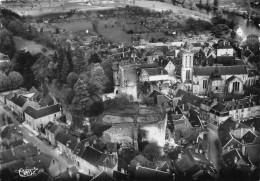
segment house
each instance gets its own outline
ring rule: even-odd
[[[45,127],[45,133],[46,137],[50,142],[51,144],[55,146],[56,145],[55,136],[56,136],[58,132],[63,131],[63,128],[57,125],[51,121],[49,121],[47,125]]]
[[[22,108],[23,113],[27,107],[30,106],[36,109],[40,109],[38,108],[40,107],[39,102],[35,101],[33,98],[33,96],[29,98],[26,98],[26,101],[22,107]],[[24,95],[23,97],[25,97]]]
[[[203,122],[200,118],[199,114],[201,114],[196,110],[190,109],[189,114],[189,122],[191,123],[192,127],[204,127],[205,123],[205,121]]]
[[[172,181],[174,176],[171,174],[167,172],[162,171],[155,169],[153,169],[146,167],[137,166],[136,170],[134,174],[134,180],[139,181],[159,181],[157,180],[164,181]]]
[[[32,164],[28,165],[26,165],[28,169],[29,168],[34,168],[34,167],[39,169],[43,169],[45,173],[46,173],[52,177],[55,177],[61,174],[60,166],[58,160],[48,155],[41,152],[34,156],[33,156],[31,161],[33,162]],[[25,162],[26,164],[26,161]],[[30,164],[30,161],[29,162]]]
[[[187,129],[191,128],[192,126],[191,124],[185,115],[181,114],[171,114],[170,113],[169,118],[173,123],[175,131]]]
[[[244,35],[242,28],[240,27],[238,27],[236,31],[237,35],[241,37],[243,37],[243,33]]]
[[[165,59],[160,59],[158,65],[159,63],[159,66],[163,67],[168,73],[169,76],[173,76],[175,73],[175,66],[171,60]]]
[[[217,57],[222,56],[233,56],[234,54],[234,50],[232,46],[231,46],[229,42],[222,42],[224,43],[220,43],[220,44],[217,48]]]
[[[14,125],[8,125],[4,127],[5,128],[1,130],[0,135],[0,146],[1,150],[10,149],[11,147],[15,147],[23,144],[23,134],[18,132]]]
[[[90,180],[91,181],[113,181],[114,179],[104,171],[101,172]]]
[[[104,171],[109,174],[108,175],[112,176],[113,174],[113,170],[117,170],[117,164],[118,160],[117,159],[117,155],[103,153],[90,146],[84,147],[84,145],[79,145],[75,153],[77,155],[75,160],[77,164],[76,164],[78,168],[85,171],[85,173],[88,173],[88,175],[96,175],[102,171]]]
[[[56,134],[55,138],[57,145],[58,149],[63,153],[69,158],[74,161],[74,151],[78,142],[79,142],[79,138],[77,138],[73,136],[62,131],[61,131]]]
[[[181,89],[179,89],[176,94],[175,97],[179,97],[181,101],[178,102],[178,105],[184,107],[185,107],[185,103],[188,107],[188,109],[191,109],[192,108],[196,110],[200,110],[201,103],[203,102],[203,98],[201,98],[191,93]]]
[[[62,174],[58,176],[53,179],[52,181],[88,181],[92,180],[93,176],[88,175],[84,173],[76,171],[76,172],[71,169],[68,168],[65,172],[61,173]]]
[[[217,172],[216,173],[216,169],[212,163],[207,159],[205,155],[198,153],[196,153],[193,149],[187,148],[189,149],[185,149],[182,154],[178,155],[178,159],[175,164],[177,174],[183,174],[189,178],[191,178],[190,177],[194,179],[198,178],[206,172],[213,177],[215,177]]]
[[[218,102],[216,105],[211,108],[210,113],[210,117],[211,121],[217,125],[221,124],[222,122],[226,120],[230,117],[237,121],[240,120],[244,120],[253,117],[258,117],[260,114],[260,108],[259,97],[255,95],[250,95],[252,96],[247,96],[241,99],[236,99],[238,100],[233,99],[232,101],[227,101],[223,103]]]
[[[23,108],[22,110],[24,103],[25,105],[26,100],[27,99],[22,96],[15,94],[10,100],[10,107],[12,111],[21,117],[23,116]]]
[[[254,69],[249,69],[248,72],[248,78],[246,83],[247,87],[251,87],[251,86],[256,84],[260,81],[259,80],[260,75],[258,71]]]
[[[26,123],[27,123],[35,130],[44,129],[44,128],[48,123],[49,121],[53,121],[57,118],[61,116],[61,108],[59,104],[54,105],[36,109],[30,106],[27,107],[24,112],[25,118]]]
[[[236,148],[240,148],[242,147],[242,143],[240,142],[238,138],[237,138],[233,135],[231,133],[227,133],[227,134],[223,136],[220,140],[220,146],[222,151],[222,155],[223,154],[227,153]]]
[[[251,171],[251,167],[253,166],[252,162],[248,159],[249,158],[245,156],[237,149],[233,149],[233,150],[226,153],[222,155],[224,163],[227,168],[234,168],[241,170],[239,171],[249,172]]]
[[[145,68],[140,70],[139,81],[142,82],[153,82],[164,81],[169,80],[168,72],[161,67],[157,67],[159,68]]]
[[[113,173],[113,177],[115,181],[128,181],[129,180],[128,177],[129,177],[128,174],[124,173],[124,169],[121,169],[121,172],[119,171],[114,170]]]
[[[21,159],[23,159],[34,156],[38,154],[37,147],[33,146],[31,143],[27,143],[29,144],[20,145],[16,147],[6,150],[0,152],[0,159],[1,169],[5,168],[14,163],[20,160]]]

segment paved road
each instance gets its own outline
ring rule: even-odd
[[[57,153],[53,150],[52,151],[52,146],[48,145],[42,141],[37,137],[29,130],[25,127],[20,124],[10,113],[9,116],[11,116],[12,120],[17,127],[17,130],[22,132],[24,139],[31,143],[39,149],[44,153],[51,156],[55,158],[59,161],[60,167],[61,172],[63,172],[67,170],[65,169],[72,167],[73,165],[72,163],[68,161],[68,160]],[[0,113],[2,113],[3,111],[7,112],[1,107],[1,103],[0,106]]]
[[[208,152],[209,156],[208,157],[209,159],[213,164],[216,168],[218,171],[220,168],[220,160],[219,145],[218,147],[219,141],[217,131],[212,128],[209,127],[208,138],[209,149],[208,149],[209,151]]]

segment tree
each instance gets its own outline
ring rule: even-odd
[[[10,78],[4,74],[0,74],[0,89],[1,91],[5,90],[10,89]]]
[[[102,62],[101,57],[96,53],[92,53],[94,54],[91,54],[89,59],[88,62],[89,64],[94,63],[101,63]]]
[[[20,51],[14,58],[13,65],[14,63],[13,71],[16,71],[20,73],[26,81],[24,81],[23,87],[29,89],[33,86],[37,87],[39,86],[39,82],[36,78],[35,75],[37,75],[33,72],[32,67],[35,63],[38,58],[39,55],[35,55],[33,56],[29,53],[31,52]],[[46,69],[48,65],[49,64],[46,64]]]
[[[219,8],[219,0],[214,0],[214,6],[217,8]]]
[[[56,31],[56,34],[60,34],[59,28],[57,26],[55,33]]]
[[[12,67],[12,64],[9,62],[5,62],[7,61],[0,63],[0,71],[2,71],[4,73],[8,74]]]
[[[212,34],[217,38],[220,38],[228,34],[229,32],[229,27],[225,24],[219,24],[215,26],[211,29]]]
[[[103,102],[99,101],[98,102],[94,102],[90,108],[91,117],[92,116],[96,116],[100,114],[104,111],[104,106]]]
[[[23,22],[17,19],[12,21],[8,24],[8,29],[13,33],[16,35],[24,35],[26,30],[26,28],[24,26]]]
[[[0,52],[9,56],[10,59],[13,58],[15,51],[15,45],[13,40],[12,33],[6,29],[5,28],[1,28],[3,29],[0,29]]]
[[[244,48],[248,47],[255,55],[258,55],[259,53],[260,42],[259,41],[258,36],[254,34],[251,34],[247,36],[247,39],[243,46],[244,46]]]
[[[237,34],[236,33],[233,29],[230,34],[230,37],[233,39],[235,39]]]
[[[68,76],[67,77],[66,81],[69,87],[73,88],[79,77],[78,74],[77,74],[74,72],[70,72]]]
[[[139,155],[135,157],[133,157],[135,158],[131,160],[129,164],[131,170],[134,171],[136,168],[136,166],[148,167],[150,162],[148,159],[146,159],[143,155]]]
[[[22,85],[24,80],[23,79],[22,75],[18,72],[14,71],[10,72],[8,76],[10,80],[10,88],[16,88]]]
[[[161,148],[155,143],[148,143],[150,144],[146,145],[143,151],[144,156],[151,161],[153,161],[161,156]]]
[[[67,88],[65,92],[65,103],[67,104],[71,104],[75,95],[74,90],[71,88]]]
[[[106,76],[108,79],[107,84],[105,85],[106,87],[105,92],[112,92],[114,87],[113,84],[113,75],[112,62],[113,64],[112,60],[105,60],[107,61],[102,61],[101,65],[104,71]]]
[[[94,102],[102,101],[101,100],[100,95],[102,94],[105,89],[105,86],[107,82],[107,78],[102,67],[98,63],[93,65],[91,69],[87,72],[85,72],[80,75],[78,80],[74,87],[75,92],[75,96],[72,102],[72,110],[77,113],[80,114],[87,115],[91,115],[90,109]]]

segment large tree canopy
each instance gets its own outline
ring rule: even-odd
[[[22,75],[18,72],[14,71],[10,72],[8,76],[10,80],[10,88],[16,88],[22,85],[24,80],[23,79]]]
[[[108,79],[105,74],[103,69],[100,65],[99,63],[90,66],[90,70],[87,72],[81,74],[77,82],[74,86],[75,94],[75,96],[72,102],[72,110],[74,113],[86,115],[91,115],[91,105],[92,107],[94,102],[98,102],[101,100],[100,96],[103,92]]]

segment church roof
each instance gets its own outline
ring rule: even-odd
[[[246,66],[240,65],[238,66],[218,66],[218,73],[221,75],[236,75],[247,74],[247,71]],[[210,67],[211,66],[208,66],[204,67],[194,67],[194,75],[197,76],[210,76],[215,71],[215,67],[214,66]]]

